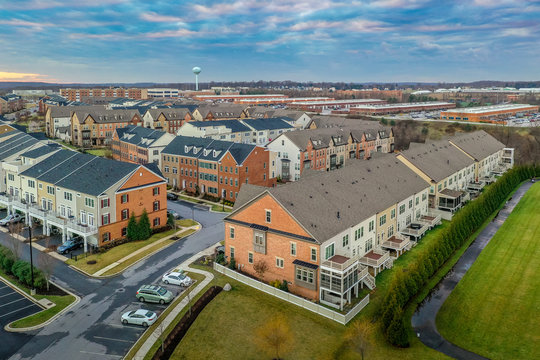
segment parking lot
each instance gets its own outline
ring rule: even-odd
[[[29,316],[42,310],[42,308],[8,286],[4,281],[0,280],[0,326],[2,327],[16,320]]]

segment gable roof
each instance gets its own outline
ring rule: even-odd
[[[80,110],[74,110],[73,112],[77,117],[81,123],[84,123],[89,116],[97,123],[107,123],[126,122],[130,122],[134,116],[139,114],[137,110],[116,109],[110,110],[106,109],[101,106],[97,106],[90,110],[86,109]]]
[[[282,118],[259,118],[257,119],[243,119],[242,122],[246,125],[257,131],[267,130],[286,129],[295,128]],[[287,118],[291,121],[292,119]]]
[[[505,145],[483,130],[457,135],[448,140],[453,144],[471,156],[477,161],[480,161],[500,150],[504,149]]]
[[[423,144],[419,143],[411,143],[409,149],[401,152],[400,154],[424,173],[436,182],[438,182],[459,171],[473,164],[475,162],[461,151],[447,141],[449,140],[439,140]]]
[[[202,138],[182,136],[176,136],[174,140],[162,150],[162,154],[167,154],[174,155],[197,158],[201,160],[218,161],[222,159],[225,154],[229,151],[235,160],[240,166],[256,146],[249,144],[241,144],[227,141],[215,140],[207,138]]]
[[[29,151],[23,153],[20,155],[29,158],[35,159],[37,158],[50,153],[58,150],[58,147],[53,147],[46,145],[39,147]]]
[[[240,121],[236,120],[214,120],[210,121],[192,121],[187,123],[194,126],[198,128],[204,128],[218,126],[223,126],[229,129],[234,133],[239,132],[251,131],[251,129]]]
[[[166,134],[166,133],[158,130],[145,128],[140,126],[128,125],[127,127],[115,129],[120,141],[129,143],[137,146],[146,148],[150,147],[154,143]]]
[[[0,160],[6,159],[9,157],[25,151],[26,150],[39,143],[40,141],[34,137],[27,134],[17,130],[13,130],[17,133],[15,135],[0,142]]]

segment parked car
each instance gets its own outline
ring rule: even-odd
[[[167,193],[167,199],[170,200],[176,200],[178,199],[178,195],[177,195],[173,193]]]
[[[169,284],[178,285],[185,287],[189,286],[191,284],[192,280],[189,276],[186,276],[186,275],[179,272],[171,272],[164,275],[163,274],[162,280],[165,284]]]
[[[174,297],[173,293],[162,287],[155,285],[144,285],[139,288],[136,294],[137,299],[141,302],[157,302],[161,304],[168,303],[172,301]]]
[[[148,310],[142,309],[130,311],[123,314],[121,318],[122,323],[125,325],[129,324],[142,325],[143,327],[147,327],[152,324],[156,321],[157,317],[156,313]]]
[[[174,219],[181,219],[182,217],[174,210],[169,210],[168,213],[168,215],[172,215]]]
[[[23,219],[18,213],[14,213],[16,214],[9,214],[4,218],[1,220],[0,221],[0,225],[5,226],[6,226],[13,223],[17,223],[24,220]]]
[[[69,239],[57,248],[57,252],[60,254],[65,254],[76,249],[83,247],[84,243],[84,242],[83,238],[79,237],[75,237]]]

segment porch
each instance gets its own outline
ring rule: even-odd
[[[462,205],[462,197],[466,194],[462,191],[458,191],[449,189],[445,189],[439,192],[439,196],[438,209],[451,212],[452,213],[456,212]]]
[[[392,236],[381,244],[381,247],[385,249],[395,251],[396,253],[396,258],[400,256],[407,250],[411,249],[411,240],[401,234],[397,234]]]
[[[375,276],[379,273],[386,268],[391,268],[393,265],[393,260],[390,256],[390,254],[388,251],[376,249],[373,249],[360,258],[359,263],[372,268],[374,273],[373,276]]]

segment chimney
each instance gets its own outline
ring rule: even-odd
[[[337,218],[340,219],[340,213],[341,212],[337,211]]]

